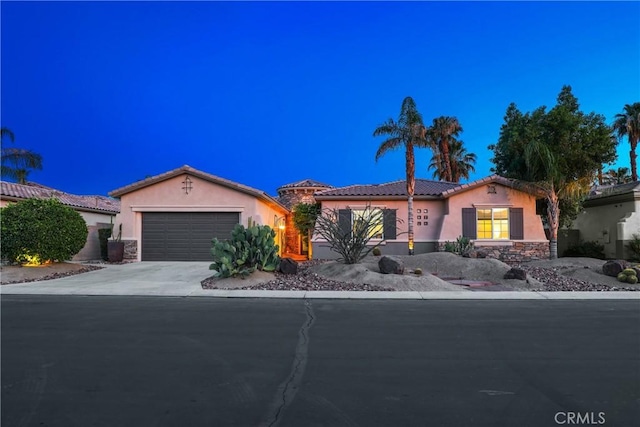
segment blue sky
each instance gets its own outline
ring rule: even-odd
[[[634,2],[162,2],[1,2],[1,123],[15,132],[17,146],[33,149],[44,156],[44,170],[31,173],[31,180],[76,194],[100,194],[185,164],[275,194],[278,186],[308,177],[337,186],[404,179],[404,152],[392,152],[376,163],[373,158],[382,138],[373,138],[372,131],[389,117],[396,118],[403,98],[412,95],[427,124],[438,115],[456,116],[462,124],[465,147],[479,156],[473,180],[489,175],[491,153],[486,148],[496,141],[508,103],[515,102],[523,112],[543,105],[552,106],[563,84],[570,84],[584,111],[603,113],[609,124],[626,103],[640,102],[640,3]],[[419,150],[416,163],[416,177],[430,178],[428,150]],[[618,166],[629,166],[627,142],[620,144]]]

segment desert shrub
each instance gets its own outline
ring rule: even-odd
[[[450,252],[455,253],[461,255],[465,253],[473,248],[473,244],[468,237],[459,236],[455,242],[446,241],[444,245],[444,252]]]
[[[422,275],[423,273],[422,269],[421,268],[418,268],[414,269],[414,274],[417,275]]]
[[[231,233],[231,239],[221,241],[215,238],[211,241],[213,245],[211,251],[214,260],[209,268],[215,272],[213,277],[245,277],[258,270],[271,272],[277,270],[280,260],[278,253],[279,246],[274,243],[275,231],[268,226],[254,225],[247,228],[238,223]]]
[[[367,245],[374,238],[376,231],[389,213],[385,210],[373,209],[368,204],[363,212],[351,226],[347,227],[340,221],[340,209],[324,209],[322,213],[316,217],[315,232],[326,240],[330,249],[340,255],[338,261],[348,264],[353,264],[357,263],[378,247]]]
[[[42,263],[48,261],[62,261],[70,259],[84,247],[88,233],[86,222],[78,212],[54,199],[28,199],[5,207],[1,209],[0,217],[2,256],[12,262],[21,262],[30,261],[34,263]]]
[[[604,249],[604,245],[600,244],[595,241],[582,241],[576,245],[571,246],[563,252],[563,257],[584,257],[600,259],[605,259]]]
[[[375,256],[379,256],[381,255],[381,251],[379,247],[374,247],[372,251],[372,254]]]
[[[632,237],[633,239],[626,245],[628,249],[632,252],[634,258],[638,260],[640,260],[640,234],[633,234]]]
[[[103,228],[98,230],[98,235],[100,247],[101,258],[106,261],[108,260],[108,240],[111,236],[112,232],[112,228]]]

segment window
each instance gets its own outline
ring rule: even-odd
[[[373,222],[369,230],[369,236],[373,239],[383,239],[384,221],[384,214],[382,209],[378,208],[373,208],[369,209],[357,209],[351,210],[351,220],[352,230],[355,231],[361,230],[366,220],[373,219]]]
[[[489,209],[477,209],[477,239],[509,239],[509,210],[506,208],[491,208]]]

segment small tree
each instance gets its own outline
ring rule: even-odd
[[[28,199],[8,206],[0,210],[0,217],[2,256],[12,262],[26,262],[40,264],[49,261],[62,261],[70,259],[84,247],[88,233],[86,223],[79,213],[55,199]]]
[[[321,214],[317,216],[315,228],[315,232],[326,240],[331,250],[338,253],[341,257],[337,260],[349,264],[354,264],[359,262],[384,241],[383,239],[375,245],[369,245],[369,242],[374,238],[385,218],[386,212],[380,209],[373,209],[369,205],[361,212],[353,212],[354,217],[351,226],[347,227],[340,219],[340,213],[339,209],[324,209]]]
[[[310,242],[317,218],[321,211],[321,203],[299,203],[293,206],[293,222],[295,227],[302,236],[307,236],[308,242]]]

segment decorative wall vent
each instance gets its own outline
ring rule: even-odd
[[[495,194],[497,193],[495,185],[489,185],[488,184],[487,189],[488,194]]]
[[[189,193],[192,189],[192,182],[188,176],[187,175],[184,181],[182,181],[183,186],[182,189],[184,190],[185,194],[189,194]]]

